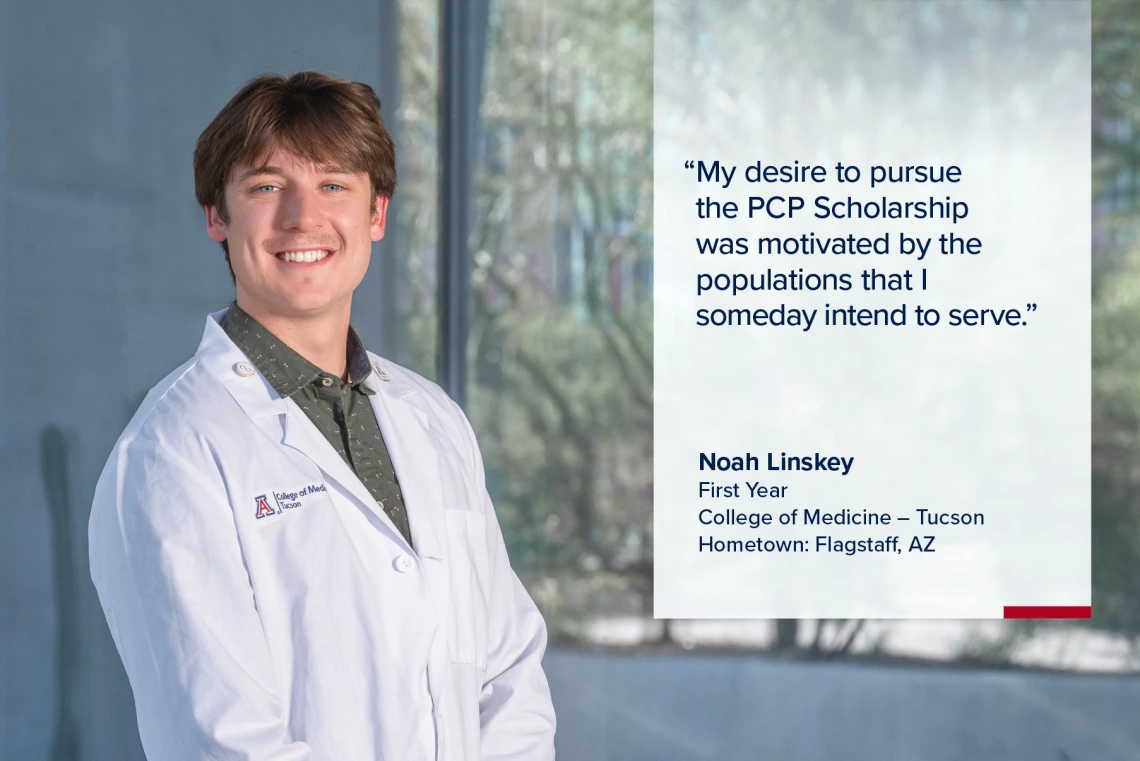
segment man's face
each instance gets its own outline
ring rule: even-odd
[[[207,232],[214,241],[228,241],[230,260],[236,280],[238,304],[255,317],[312,317],[351,307],[351,295],[363,278],[370,260],[371,242],[383,238],[388,198],[377,197],[375,213],[371,213],[371,187],[367,173],[350,173],[334,166],[316,167],[278,147],[260,172],[248,166],[236,167],[224,193],[230,223],[223,223],[216,207],[206,207]]]

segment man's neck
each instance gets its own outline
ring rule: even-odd
[[[239,291],[237,298],[237,305],[271,333],[307,360],[323,370],[346,380],[347,366],[346,348],[351,312],[351,301],[346,302],[343,306],[312,315],[280,314],[254,303],[247,304]]]

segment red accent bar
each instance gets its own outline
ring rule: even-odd
[[[1004,619],[1092,619],[1092,606],[1004,606]]]

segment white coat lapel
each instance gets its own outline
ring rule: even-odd
[[[380,507],[356,474],[328,442],[308,417],[292,400],[288,400],[285,408],[286,416],[283,443],[299,451],[316,464],[329,480],[333,481],[355,498],[381,521],[391,534],[394,540],[406,545],[402,534]]]
[[[377,392],[370,397],[385,443],[391,457],[407,510],[415,552],[421,558],[440,622],[446,620],[449,584],[444,551],[446,541],[443,492],[437,450],[430,435],[431,415],[417,404],[424,399],[415,386],[397,376],[380,380],[381,365],[374,361],[375,371],[365,380],[365,385]]]
[[[439,559],[443,555],[440,545],[440,537],[443,529],[442,508],[443,502],[437,451],[429,434],[430,422],[428,414],[415,405],[419,392],[415,387],[399,380],[380,381],[374,371],[364,383],[375,392],[370,398],[374,412],[394,467],[407,510],[415,550],[419,555]]]

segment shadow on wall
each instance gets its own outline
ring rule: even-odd
[[[73,507],[69,476],[70,454],[74,452],[74,440],[59,427],[49,426],[42,430],[40,440],[40,466],[49,509],[58,637],[56,647],[58,701],[53,733],[50,760],[55,761],[74,761],[79,758],[78,714],[79,634],[79,611],[78,588],[75,572],[75,555],[72,528]]]

